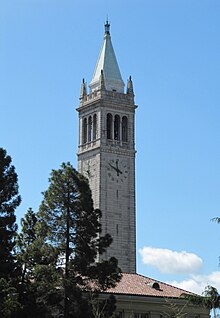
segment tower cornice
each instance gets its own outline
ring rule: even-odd
[[[104,91],[98,90],[86,95],[84,95],[84,97],[80,99],[80,104],[78,108],[75,110],[79,111],[88,106],[93,105],[98,102],[103,101],[103,103],[110,102],[113,104],[116,104],[119,109],[119,105],[127,105],[132,108],[137,108],[137,105],[134,104],[134,95],[125,94],[112,91]]]

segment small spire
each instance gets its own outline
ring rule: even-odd
[[[87,94],[86,84],[84,79],[83,77],[81,88],[80,95],[80,99],[83,99]]]
[[[100,81],[100,88],[101,90],[105,90],[105,82],[103,69],[101,70]]]
[[[105,34],[110,34],[110,25],[108,21],[108,16],[105,24]]]
[[[133,96],[134,93],[133,89],[133,85],[132,81],[131,76],[130,76],[127,83],[127,94],[132,94]]]

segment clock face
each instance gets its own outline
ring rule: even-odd
[[[113,160],[109,160],[107,164],[107,174],[110,180],[113,181],[119,182],[123,182],[128,179],[128,167],[126,161],[124,160],[114,159],[116,160],[111,159]]]

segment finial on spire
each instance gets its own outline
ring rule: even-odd
[[[105,27],[105,34],[110,34],[110,25],[108,21],[108,15],[106,20]]]

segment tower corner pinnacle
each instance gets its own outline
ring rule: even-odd
[[[134,95],[133,84],[131,77],[130,75],[129,78],[127,82],[127,94]]]
[[[83,98],[87,95],[87,91],[86,84],[84,78],[83,78],[81,86],[80,95],[80,100],[85,99]]]

